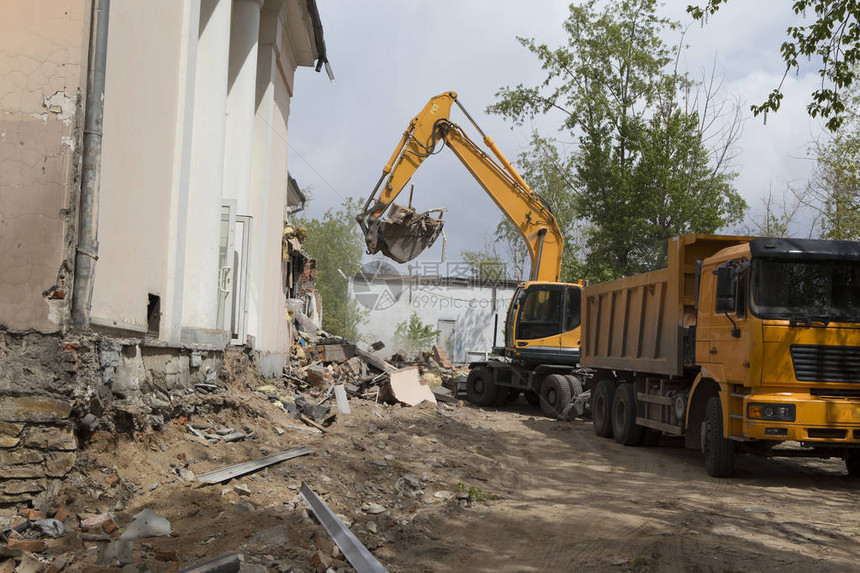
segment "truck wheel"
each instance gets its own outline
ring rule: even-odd
[[[735,446],[734,442],[723,437],[723,420],[721,403],[719,397],[712,397],[707,400],[705,419],[702,424],[702,449],[708,474],[714,477],[730,477],[734,471],[735,455]]]
[[[570,387],[565,377],[557,374],[546,376],[541,386],[540,395],[540,403],[542,412],[546,415],[555,418],[557,418],[569,403],[571,398]]]
[[[628,446],[638,445],[640,440],[643,428],[635,423],[636,413],[635,396],[633,383],[624,383],[619,385],[615,393],[612,403],[612,424],[613,434],[616,442],[623,445]]]
[[[849,476],[857,478],[860,477],[860,450],[853,450],[845,454],[844,459]]]
[[[499,394],[499,387],[494,383],[491,371],[487,367],[480,366],[472,369],[468,375],[466,392],[468,401],[480,406],[489,406],[495,404]]]
[[[523,393],[528,404],[532,406],[540,406],[540,398],[539,394],[530,390],[528,390]]]
[[[566,375],[565,377],[571,390],[571,397],[575,398],[583,392],[583,385],[579,378],[573,375]]]
[[[597,381],[591,397],[592,405],[592,418],[595,434],[601,437],[610,438],[613,436],[613,432],[611,420],[611,407],[616,388],[615,384],[611,381],[606,379]]]

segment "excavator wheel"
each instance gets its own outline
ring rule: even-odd
[[[564,375],[553,374],[546,377],[541,385],[540,396],[540,404],[542,412],[549,417],[557,418],[562,413],[569,403],[571,398],[571,388]]]
[[[565,375],[566,380],[567,380],[571,390],[571,398],[574,399],[583,392],[583,385],[581,381],[577,376],[571,375]]]
[[[540,406],[540,398],[539,394],[530,390],[528,390],[523,393],[528,404],[532,406]]]
[[[466,392],[468,401],[480,406],[491,406],[496,404],[500,393],[500,389],[493,381],[492,373],[488,367],[480,366],[472,369],[468,375]]]
[[[597,381],[592,392],[592,413],[593,427],[596,435],[607,438],[613,437],[613,433],[611,412],[611,408],[616,388],[615,384],[612,380],[603,379]]]
[[[849,476],[857,478],[860,477],[860,450],[852,450],[845,454],[844,459]]]

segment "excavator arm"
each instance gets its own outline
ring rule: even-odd
[[[397,206],[393,202],[425,159],[441,150],[436,146],[447,145],[514,225],[526,243],[531,259],[531,281],[558,282],[560,274],[563,239],[556,220],[546,203],[527,184],[490,138],[484,134],[457,100],[457,93],[447,92],[432,98],[421,112],[413,119],[387,163],[377,184],[357,219],[364,233],[370,255],[380,251],[401,263],[414,258],[433,243],[441,231],[444,221]],[[467,136],[461,127],[450,120],[451,107],[456,103],[483,138],[483,143],[493,156],[486,152]],[[390,209],[388,221],[382,215]]]

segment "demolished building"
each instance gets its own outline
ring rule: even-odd
[[[91,0],[51,3],[10,0],[0,4],[0,82],[4,87],[0,105],[0,447],[0,504],[47,496],[74,463],[79,434],[93,428],[109,408],[136,424],[141,420],[158,421],[175,396],[211,382],[219,375],[226,347],[242,347],[262,376],[282,372],[294,334],[286,299],[301,299],[319,315],[320,307],[311,284],[314,264],[285,233],[285,220],[302,199],[287,173],[287,126],[297,67],[329,68],[322,27],[314,0],[220,0],[141,2]]]

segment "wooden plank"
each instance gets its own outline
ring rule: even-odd
[[[272,465],[279,462],[313,453],[308,447],[303,446],[247,462],[206,473],[197,476],[197,481],[213,484],[222,482]]]

